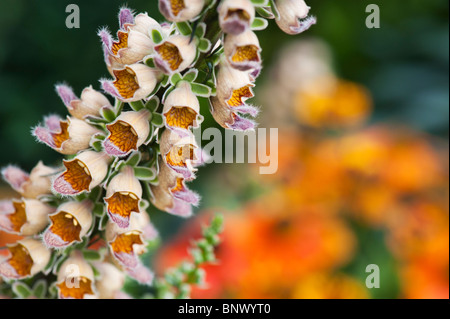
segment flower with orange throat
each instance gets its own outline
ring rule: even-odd
[[[7,246],[9,253],[7,259],[0,262],[0,276],[6,279],[24,279],[35,275],[43,270],[50,260],[51,253],[44,245],[41,241],[30,238],[25,238],[13,244]]]
[[[89,116],[92,117],[99,117],[101,108],[112,108],[112,107],[108,99],[101,93],[95,90],[91,86],[84,88],[81,94],[81,97],[79,98],[75,95],[71,87],[63,84],[60,84],[55,87],[58,94],[61,99],[69,112],[72,116],[78,119],[82,120]]]
[[[255,123],[251,120],[243,117],[239,114],[248,114],[254,117],[259,113],[256,107],[246,104],[246,99],[254,97],[252,89],[254,85],[250,76],[247,72],[240,71],[232,67],[226,62],[222,62],[217,75],[217,95],[211,98],[211,113],[218,124],[225,128],[244,131],[254,129]]]
[[[56,169],[44,165],[40,160],[37,165],[31,170],[30,175],[16,166],[10,165],[2,169],[1,173],[4,180],[16,191],[26,198],[37,198],[43,195],[51,194],[51,175],[56,173]]]
[[[200,114],[200,105],[197,96],[192,92],[190,84],[187,82],[183,81],[177,84],[177,86],[173,91],[169,93],[164,102],[163,115],[166,127],[171,130],[177,133],[180,137],[184,137],[190,135],[189,128],[197,128],[203,119],[203,118]]]
[[[192,215],[192,209],[191,205],[197,206],[200,198],[196,193],[188,189],[185,184],[185,180],[181,174],[177,173],[172,169],[166,165],[161,158],[159,161],[159,174],[158,178],[159,182],[158,185],[150,185],[152,193],[152,202],[154,206],[163,211],[179,216],[188,217]]]
[[[39,201],[40,200],[23,198],[19,200],[14,199],[10,201],[3,201],[0,207],[0,229],[10,233],[13,233],[25,236],[35,235],[44,229],[48,223],[48,215],[54,211],[54,208]]]
[[[81,242],[83,238],[87,235],[91,227],[93,220],[92,212],[93,204],[90,200],[84,200],[83,202],[71,201],[61,204],[54,213],[49,216],[51,223],[42,236],[44,242],[48,247],[57,248],[64,248],[76,242]]]
[[[106,196],[104,199],[108,215],[112,221],[122,228],[128,228],[131,214],[140,214],[139,204],[142,196],[142,187],[138,179],[134,175],[133,167],[125,166],[119,174],[112,178],[107,187]]]
[[[90,192],[92,189],[100,184],[106,176],[108,171],[108,165],[111,160],[107,153],[91,151],[90,150],[79,153],[73,160],[64,160],[63,163],[66,168],[66,170],[57,177],[53,182],[53,189],[59,194],[72,196],[77,195],[83,192]]]
[[[139,255],[143,254],[146,250],[146,242],[155,239],[158,235],[151,223],[147,214],[142,213],[140,214],[133,214],[130,218],[130,222],[127,228],[120,228],[116,223],[109,221],[106,227],[106,238],[111,252],[113,256],[131,277],[144,284],[150,284],[153,280],[153,273],[140,262]]]
[[[253,5],[250,0],[225,0],[220,3],[218,9],[219,19],[219,23],[221,28],[224,33],[237,35],[249,29],[255,17],[255,9]]]
[[[93,299],[97,298],[97,293],[95,289],[95,282],[93,269],[84,259],[79,251],[75,251],[61,266],[58,272],[56,286],[58,290],[58,297],[61,299]]]
[[[106,126],[110,133],[103,143],[103,146],[106,153],[112,156],[121,157],[128,155],[131,151],[136,150],[145,142],[150,132],[150,128],[149,119],[151,114],[148,110],[143,109],[138,112],[132,111],[124,112],[112,123]]]
[[[114,69],[121,68],[126,65],[134,64],[140,61],[146,56],[152,53],[154,44],[150,36],[150,32],[154,29],[159,30],[162,28],[157,21],[147,15],[147,13],[141,13],[134,17],[130,9],[126,8],[121,8],[119,15],[119,20],[120,28],[117,33],[118,40],[113,40],[112,36],[105,28],[101,29],[98,33],[103,45],[105,60],[107,66],[110,71]]]
[[[168,21],[175,22],[181,22],[191,20],[198,16],[202,10],[205,4],[205,0],[159,0],[159,9],[160,11]]]
[[[305,2],[304,0],[275,0],[275,2],[279,17],[275,20],[280,29],[284,32],[288,34],[298,34],[303,32],[309,29],[312,25],[316,23],[316,18],[308,15],[310,8]]]
[[[114,80],[108,80],[104,79],[100,80],[103,90],[112,96],[124,102],[131,102],[140,100],[145,98],[152,93],[156,86],[160,77],[160,72],[141,63],[134,63],[136,64],[127,65],[119,69],[113,69],[112,72],[114,76]]]
[[[57,116],[53,115],[45,118],[45,126],[39,126],[34,129],[33,134],[39,142],[45,143],[53,149],[63,154],[70,155],[75,154],[80,151],[89,148],[89,143],[93,135],[101,132],[101,131],[88,124],[84,121],[76,118],[67,117],[65,121]]]
[[[261,57],[260,55],[261,49],[258,38],[254,32],[250,30],[244,32],[237,35],[229,34],[225,36],[224,45],[224,52],[228,62],[233,67],[242,71],[248,71],[253,70],[253,75],[257,75],[261,68]]]
[[[170,36],[162,43],[155,46],[154,59],[155,64],[164,74],[171,74],[182,71],[190,67],[196,57],[197,51],[195,41],[191,41],[190,37],[176,34]]]

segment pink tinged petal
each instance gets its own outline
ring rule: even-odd
[[[191,134],[190,130],[178,127],[174,127],[166,125],[167,128],[176,133],[181,138],[187,137],[192,135],[192,132]]]
[[[80,193],[82,193],[72,188],[71,184],[66,181],[63,174],[62,174],[56,178],[53,182],[53,189],[57,192],[63,195],[75,195]]]
[[[179,191],[173,193],[173,196],[177,199],[181,200],[190,204],[197,206],[200,200],[200,198],[198,194],[192,191],[185,187],[183,187],[183,189]]]
[[[111,142],[110,139],[106,139],[103,143],[104,150],[108,155],[118,157],[123,157],[132,151],[126,152],[124,152]]]
[[[250,71],[250,75],[253,79],[253,81],[257,79],[256,78],[260,75],[262,68],[260,64],[259,67],[255,68],[254,69],[251,73]]]
[[[116,98],[123,100],[123,98],[119,93],[113,84],[113,82],[108,80],[100,80],[101,85],[103,90],[107,93]]]
[[[259,111],[260,110],[256,107],[251,105],[243,104],[245,105],[234,107],[233,106],[233,110],[243,114],[248,114],[252,116],[252,117],[256,117],[258,115]]]
[[[167,164],[171,169],[178,173],[182,175],[184,179],[189,180],[191,180],[195,178],[195,175],[188,167],[184,166],[178,166]]]
[[[20,279],[21,277],[14,268],[9,264],[8,260],[6,260],[0,263],[0,276],[2,276],[9,279]]]
[[[60,123],[61,119],[59,116],[55,115],[51,115],[49,116],[44,118],[45,126],[50,130],[55,132],[61,130]]]
[[[0,201],[0,229],[4,229],[2,230],[12,233],[10,232],[16,233],[13,229],[13,225],[10,220],[8,216],[9,215],[14,213],[15,211],[12,201],[8,200],[4,200],[6,201]]]
[[[105,28],[103,28],[98,31],[98,36],[100,37],[102,44],[103,47],[105,51],[104,53],[107,54],[111,53],[111,49],[113,41],[113,39],[111,35],[107,29]]]
[[[125,30],[125,24],[133,24],[134,22],[134,17],[132,12],[129,8],[123,7],[125,8],[121,8],[119,14],[119,21],[120,29]]]
[[[8,165],[8,166],[2,169],[1,173],[3,178],[14,190],[19,191],[21,190],[23,183],[29,180],[29,174],[17,167],[12,165]]]
[[[239,117],[241,116],[236,116],[232,125],[228,124],[228,126],[230,129],[242,131],[251,130],[253,130],[255,126],[255,122],[245,118]]]
[[[293,26],[290,27],[291,30],[297,34],[301,33],[309,29],[312,25],[316,24],[317,20],[316,17],[312,16],[310,16],[298,21],[297,25]]]
[[[135,253],[113,252],[114,257],[125,267],[128,268],[133,268],[137,267],[140,262],[138,257]]]
[[[145,241],[150,241],[157,238],[158,236],[158,232],[154,226],[150,223],[149,222],[142,230],[142,236]]]
[[[33,134],[37,139],[38,141],[46,144],[50,147],[52,148],[56,148],[52,134],[52,133],[48,128],[42,127],[36,127],[33,132]]]
[[[57,93],[63,102],[66,107],[70,108],[70,102],[73,100],[77,100],[78,98],[74,93],[71,87],[68,86],[63,84],[62,84],[54,86],[57,92]]]
[[[192,162],[193,166],[194,167],[198,167],[203,165],[210,159],[210,155],[203,150],[202,148],[198,148],[197,150],[196,148],[196,158],[198,159]]]
[[[43,235],[42,237],[43,241],[47,247],[56,248],[63,248],[69,245],[70,243],[71,242],[64,241],[60,236],[55,234],[50,231],[50,229],[47,229]]]
[[[113,299],[134,299],[131,296],[122,291],[118,291],[114,293]]]
[[[173,15],[172,13],[170,0],[159,0],[159,9],[162,14],[166,17],[172,17],[173,19]]]
[[[222,23],[222,30],[226,33],[228,33],[236,35],[240,34],[247,30],[249,26],[247,22],[240,19],[238,15],[234,14],[233,14]]]
[[[170,67],[166,61],[157,55],[157,52],[156,55],[154,57],[154,63],[163,73],[167,74],[171,74],[174,72]]]
[[[183,217],[188,217],[192,216],[192,205],[187,202],[174,198],[173,203],[173,207],[167,210],[168,213],[178,216]]]
[[[0,215],[5,214],[9,214],[14,213],[15,209],[11,200],[1,200],[0,203]]]
[[[117,224],[120,228],[127,228],[129,225],[130,220],[130,216],[119,216],[121,215],[111,213],[109,209],[108,210],[108,215],[113,222]]]
[[[133,268],[127,268],[126,271],[128,275],[138,281],[139,283],[147,285],[151,285],[153,281],[154,277],[154,274],[146,267],[140,263],[135,267]]]

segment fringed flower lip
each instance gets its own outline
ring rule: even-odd
[[[84,259],[79,251],[74,251],[70,257],[61,265],[57,277],[57,282],[56,286],[58,290],[58,297],[61,299],[92,299],[97,297],[97,293],[94,285],[95,281],[93,269]]]
[[[162,43],[155,46],[153,56],[155,65],[165,74],[171,74],[182,71],[191,66],[196,56],[197,51],[195,41],[191,41],[190,36],[176,35],[171,35]]]
[[[316,23],[316,18],[312,16],[308,16],[310,8],[305,2],[304,0],[275,0],[276,7],[279,14],[279,17],[275,20],[280,29],[284,32],[288,34],[298,34],[303,32],[310,28],[314,24]]]
[[[88,150],[80,153],[72,160],[64,160],[63,163],[66,169],[65,171],[56,177],[53,182],[53,190],[62,195],[67,195],[74,196],[86,191],[89,192],[93,188],[100,184],[107,175],[108,165],[111,160],[108,154],[101,152],[97,152]]]
[[[4,180],[16,191],[26,198],[38,198],[43,195],[47,194],[51,194],[51,175],[57,172],[56,170],[43,164],[40,160],[37,165],[31,170],[30,175],[14,165],[10,165],[2,169],[1,173]]]
[[[33,276],[43,270],[50,260],[51,253],[44,245],[41,241],[30,238],[25,238],[13,244],[7,246],[10,255],[0,263],[0,275],[6,279],[24,279]]]
[[[200,105],[197,96],[192,92],[190,84],[184,81],[179,83],[173,91],[169,93],[164,102],[163,115],[165,124],[167,128],[177,133],[181,137],[189,136],[189,128],[197,128],[204,118],[200,114]]]
[[[113,222],[109,221],[106,228],[106,238],[111,252],[114,257],[124,268],[128,274],[140,282],[146,284],[151,284],[153,279],[153,275],[151,271],[142,265],[139,256],[146,251],[146,241],[154,239],[157,235],[156,231],[148,231],[150,221],[147,214],[142,213],[131,215],[129,226],[125,229],[119,227]],[[154,229],[152,226],[150,228]]]
[[[103,146],[106,153],[112,156],[121,157],[128,155],[131,151],[136,150],[145,142],[150,132],[150,126],[149,121],[150,113],[147,109],[143,109],[137,112],[136,111],[122,112],[113,123],[106,126],[110,133],[103,143]]]
[[[250,0],[225,0],[220,3],[218,9],[219,19],[219,23],[221,28],[225,33],[237,35],[249,29],[255,17],[255,10],[253,5]]]
[[[27,199],[23,198],[19,200],[14,199],[10,201],[4,201],[0,207],[0,229],[10,233],[19,234],[19,235],[28,236],[34,235],[43,230],[48,225],[48,215],[54,211],[54,208],[43,203],[35,199]]]
[[[75,95],[71,87],[64,84],[60,84],[55,86],[56,91],[71,115],[76,118],[82,120],[89,116],[98,117],[102,108],[110,108],[112,107],[108,99],[101,93],[95,90],[91,86],[84,88],[81,94],[81,97],[79,98]]]
[[[154,206],[163,211],[165,211],[171,214],[183,217],[188,217],[192,215],[192,205],[197,206],[200,200],[200,196],[186,187],[184,178],[166,165],[164,161],[160,158],[159,161],[159,174],[158,178],[159,182],[158,185],[150,185],[152,194],[151,200]]]
[[[88,233],[93,221],[92,214],[93,203],[88,200],[84,200],[83,202],[71,201],[64,203],[57,208],[56,212],[50,215],[51,224],[43,234],[42,236],[43,240],[47,247],[56,248],[64,248],[76,242],[81,242],[83,237]]]
[[[252,79],[249,73],[238,70],[232,67],[226,62],[222,62],[219,69],[217,77],[217,84],[218,90],[216,96],[211,98],[211,111],[214,118],[218,124],[225,128],[244,131],[253,129],[255,125],[253,121],[240,116],[239,114],[248,114],[254,118],[258,113],[258,109],[256,107],[246,104],[246,100],[254,96],[252,89],[253,86]]]
[[[198,170],[194,167],[196,163],[200,162],[201,156],[201,149],[198,147],[194,136],[191,132],[184,137],[181,137],[176,133],[170,130],[166,130],[161,134],[160,147],[161,155],[165,163],[176,172],[182,175],[184,179],[191,180],[195,178],[195,172]]]
[[[128,102],[137,101],[146,98],[154,89],[160,77],[160,72],[141,63],[136,63],[134,64],[128,65],[121,69],[113,69],[112,71],[115,79],[113,81],[104,79],[100,80],[103,90],[114,97],[124,102]]]
[[[38,141],[46,144],[58,152],[63,154],[70,155],[75,154],[80,151],[89,148],[89,143],[92,136],[97,133],[102,132],[80,119],[67,117],[66,120],[62,120],[59,116],[53,115],[44,118],[45,126],[39,126],[34,129],[33,134],[37,139]]]
[[[134,175],[133,167],[125,166],[119,174],[112,178],[107,187],[105,200],[108,215],[113,222],[117,224],[121,228],[128,228],[130,221],[130,216],[133,214],[140,214],[139,204],[142,197],[142,187],[138,179]]]
[[[224,42],[224,52],[228,62],[231,66],[239,70],[244,71],[256,70],[258,73],[261,68],[261,57],[260,55],[261,49],[258,38],[254,32],[249,29],[237,35],[230,34],[226,35]]]
[[[175,22],[181,22],[191,20],[198,16],[202,10],[205,4],[205,0],[159,0],[159,10],[168,21]]]

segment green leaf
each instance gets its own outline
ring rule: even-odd
[[[134,169],[134,173],[137,179],[138,178],[140,180],[145,180],[143,181],[152,180],[156,175],[155,170],[147,167],[135,167]]]
[[[275,18],[278,19],[280,16],[274,0],[269,0],[269,4],[271,8],[271,10]]]
[[[39,280],[34,284],[33,289],[33,295],[38,298],[41,299],[45,298],[45,297],[47,290],[47,284],[45,280]]]
[[[151,121],[152,124],[157,127],[162,127],[164,125],[164,121],[162,115],[158,113],[153,113],[153,117]]]
[[[100,152],[101,151],[103,147],[102,146],[102,141],[98,140],[94,140],[93,142],[91,139],[90,145],[96,152]]]
[[[161,33],[157,29],[153,29],[152,31],[151,29],[151,35],[152,41],[156,44],[158,44],[162,42],[163,41],[163,37]]]
[[[202,22],[198,24],[195,30],[195,36],[199,38],[203,38],[206,32],[206,24]]]
[[[182,80],[182,76],[178,73],[174,73],[170,78],[170,82],[173,86],[177,86],[175,85]]]
[[[141,153],[138,151],[134,151],[133,154],[132,152],[126,162],[126,165],[134,167],[135,166],[140,162],[141,158]]]
[[[93,188],[89,194],[88,197],[92,202],[97,202],[99,200],[103,190],[103,188],[99,186]]]
[[[160,86],[166,87],[168,85],[170,78],[168,75],[163,75],[163,77],[160,83],[162,85]]]
[[[146,102],[145,107],[147,109],[151,112],[155,112],[158,108],[160,102],[158,97],[156,95]]]
[[[271,10],[270,11],[269,7],[256,7],[256,12],[262,17],[266,19],[274,19],[275,17]]]
[[[104,119],[108,121],[109,122],[113,122],[115,120],[116,116],[116,115],[113,109],[108,107],[103,107],[102,109],[101,107],[100,113]]]
[[[266,19],[258,17],[256,17],[253,22],[251,26],[251,29],[256,31],[261,30],[262,30],[266,29],[268,25],[268,21]]]
[[[211,48],[211,43],[208,39],[204,38],[202,38],[199,42],[198,47],[199,51],[204,53],[209,51]]]
[[[176,26],[179,31],[182,35],[187,36],[191,35],[192,31],[192,29],[189,23],[187,22],[179,22],[175,24],[177,25]]]
[[[155,66],[154,61],[152,57],[148,57],[150,58],[144,59],[144,64],[151,68],[155,68]]]
[[[102,259],[102,255],[97,251],[91,250],[85,250],[84,249],[83,254],[84,259],[93,261],[97,261]]]
[[[19,298],[24,299],[25,299],[31,296],[32,296],[32,290],[24,283],[19,281],[12,283],[12,289],[15,295],[16,294]]]
[[[108,220],[108,214],[104,214],[101,218],[99,228],[100,231],[105,230]]]
[[[188,71],[188,72],[183,75],[183,81],[192,82],[197,78],[198,74],[198,70],[194,68],[193,68]]]
[[[224,223],[224,216],[221,214],[215,214],[211,222],[210,227],[217,235],[223,231]]]
[[[251,0],[251,1],[253,5],[258,7],[259,6],[266,6],[268,4],[268,0]]]
[[[93,210],[93,213],[95,216],[102,217],[104,213],[105,212],[103,203],[96,203]]]
[[[127,103],[129,104],[131,108],[135,111],[138,111],[144,108],[144,105],[142,101],[140,100],[131,102]]]
[[[205,97],[209,97],[211,94],[211,88],[208,86],[203,84],[195,83],[191,83],[191,86],[192,92],[198,96]]]

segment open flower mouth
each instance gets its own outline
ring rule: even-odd
[[[127,67],[122,70],[113,70],[114,75],[116,80],[112,83],[117,90],[117,91],[124,99],[128,99],[133,98],[135,92],[139,89],[139,85],[134,71]]]
[[[49,217],[52,223],[48,230],[45,232],[44,237],[45,242],[50,246],[55,247],[64,247],[76,241],[79,242],[81,241],[80,234],[81,230],[81,226],[77,219],[72,215],[66,212],[62,211],[58,213]]]
[[[106,143],[105,148],[108,148],[108,146],[113,146],[120,153],[115,152],[111,152],[111,154],[124,156],[125,155],[132,150],[137,149],[138,136],[136,132],[133,127],[129,124],[120,120],[113,124],[107,125],[110,135],[106,141],[110,143]]]
[[[30,255],[28,251],[24,246],[20,244],[15,244],[17,245],[7,247],[12,257],[0,263],[0,274],[8,278],[20,279],[29,276],[31,273],[31,269],[33,265],[33,260]]]
[[[260,62],[259,50],[257,46],[253,45],[248,45],[244,46],[239,46],[235,49],[234,53],[231,58],[232,62],[235,63],[256,62]]]
[[[245,86],[241,88],[233,91],[231,96],[229,100],[228,98],[227,104],[230,106],[233,107],[241,106],[245,104],[243,100],[243,98],[250,98],[254,96],[250,88],[250,86]]]
[[[183,129],[189,129],[189,127],[194,126],[194,120],[196,119],[197,113],[189,107],[172,107],[168,112],[163,115],[166,117],[166,122],[169,127],[175,127]]]
[[[110,197],[105,199],[107,206],[107,210],[109,215],[114,222],[120,227],[124,228],[128,227],[131,213],[135,212],[139,213],[139,198],[134,193],[130,192],[116,192]]]
[[[185,0],[168,0],[170,1],[170,5],[172,12],[174,16],[178,16],[180,12],[186,8],[184,1]]]
[[[139,261],[133,249],[133,245],[144,245],[142,240],[140,231],[131,231],[121,234],[117,235],[114,240],[110,242],[110,246],[112,250],[115,257],[124,265],[131,268],[138,266]]]
[[[68,130],[69,124],[67,121],[60,121],[60,132],[56,133],[51,133],[53,139],[54,147],[57,148],[61,148],[61,145],[66,141],[69,139],[69,134]]]
[[[193,161],[195,160],[194,147],[193,145],[186,145],[182,147],[179,147],[175,146],[171,148],[170,152],[166,154],[166,160],[168,165],[171,166],[181,166],[185,167],[186,165],[186,161],[189,160]]]
[[[224,19],[226,20],[229,19],[233,19],[238,18],[239,20],[248,21],[246,22],[250,21],[251,18],[247,11],[240,9],[229,9]]]
[[[89,190],[89,186],[92,180],[92,178],[88,168],[83,162],[77,159],[70,161],[65,161],[64,164],[66,168],[66,172],[64,172],[62,176],[58,177],[55,183],[57,183],[59,178],[65,181],[71,189],[70,193],[76,194],[80,192]]]
[[[92,281],[84,276],[69,278],[56,285],[58,286],[60,298],[67,299],[83,299],[85,295],[94,295],[92,287]]]
[[[0,215],[0,227],[8,231],[13,232],[20,233],[22,227],[27,221],[27,217],[25,209],[25,203],[22,201],[12,201],[14,212],[8,214]]]
[[[159,58],[155,59],[155,63],[157,63],[164,71],[168,71],[165,66],[164,63],[169,67],[171,71],[176,71],[179,67],[183,60],[177,46],[169,42],[164,42],[164,43],[155,47],[155,51],[159,54],[159,57],[164,61],[159,61]]]
[[[116,56],[119,50],[127,47],[128,45],[128,33],[126,32],[119,31],[118,34],[118,41],[112,43],[111,50],[111,52]]]

